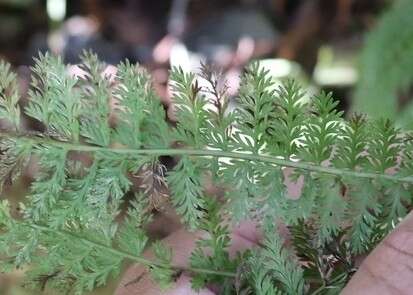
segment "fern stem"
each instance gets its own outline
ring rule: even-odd
[[[164,268],[169,268],[190,273],[201,273],[214,275],[218,275],[232,278],[237,276],[235,273],[231,272],[215,270],[199,268],[184,267],[180,266],[166,264],[157,262],[138,256],[129,253],[86,238],[65,230],[59,230],[55,229],[45,226],[37,224],[26,224],[30,227],[44,232],[48,232],[56,234],[67,237],[74,238],[78,240],[81,240],[90,246],[102,249],[112,253],[115,255],[126,258],[144,265],[149,267],[154,266]]]
[[[321,173],[334,175],[344,177],[364,178],[373,179],[381,179],[404,183],[413,183],[413,176],[401,176],[378,173],[357,171],[323,166],[305,162],[300,162],[282,159],[274,156],[228,151],[204,149],[178,149],[174,148],[154,149],[141,149],[119,148],[95,146],[65,142],[50,139],[35,137],[16,135],[8,133],[0,132],[0,137],[4,136],[28,140],[35,144],[44,144],[56,146],[70,151],[91,152],[109,152],[121,154],[149,155],[158,156],[188,155],[206,157],[228,158],[267,163],[284,167],[288,167]]]

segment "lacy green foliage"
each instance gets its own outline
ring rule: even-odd
[[[274,102],[273,97],[275,90],[269,90],[272,84],[271,78],[268,73],[264,68],[260,68],[258,63],[254,63],[246,72],[243,78],[244,82],[241,87],[239,101],[242,106],[243,107],[236,110],[236,118],[239,123],[238,130],[234,132],[234,138],[238,146],[239,150],[246,150],[257,154],[265,145],[265,139],[271,115],[272,115]]]
[[[164,118],[165,116],[163,108],[159,103],[152,87],[150,78],[145,70],[141,68],[137,69],[127,61],[118,65],[118,71],[115,80],[118,85],[114,90],[114,95],[118,102],[116,105],[116,114],[120,120],[116,129],[117,141],[128,147],[137,148],[144,146],[148,147],[152,146],[157,147],[167,147],[171,141],[168,126]]]
[[[294,258],[293,254],[288,251],[283,245],[284,241],[280,238],[278,233],[273,229],[267,229],[266,238],[263,243],[263,248],[260,254],[263,258],[263,263],[262,267],[268,272],[267,275],[271,277],[275,281],[279,283],[279,287],[278,288],[287,294],[304,294],[304,279],[302,270],[298,264],[298,260]]]
[[[146,240],[145,236],[137,228],[132,234],[129,229],[137,213],[130,211],[130,217],[117,233],[114,227],[100,228],[93,225],[86,226],[82,224],[72,222],[59,229],[18,220],[11,219],[7,201],[3,201],[1,206],[0,219],[1,228],[5,231],[0,240],[1,248],[4,253],[13,258],[14,267],[20,268],[29,263],[34,266],[28,273],[28,278],[32,280],[30,284],[42,289],[49,285],[53,287],[64,287],[66,291],[71,290],[78,294],[105,284],[109,276],[115,276],[119,274],[121,264],[126,254],[139,255],[143,250]],[[114,250],[112,243],[114,239],[119,241],[120,250]]]
[[[66,139],[70,139],[77,140],[79,131],[79,123],[78,119],[81,108],[79,92],[73,90],[77,82],[75,78],[70,76],[61,58],[47,54],[45,55],[40,55],[38,59],[35,59],[36,63],[32,70],[33,73],[31,87],[29,94],[30,99],[28,106],[24,109],[27,115],[43,123],[47,133]]]
[[[18,128],[20,124],[20,108],[18,102],[20,97],[17,84],[16,75],[10,71],[10,65],[4,62],[5,61],[0,61],[0,101],[1,99],[0,108],[0,119],[4,119],[10,122],[14,128]]]
[[[210,237],[206,238],[202,238],[197,241],[196,249],[193,252],[190,258],[190,264],[192,268],[208,269],[219,272],[223,271],[228,273],[235,272],[238,264],[240,263],[239,258],[231,259],[229,256],[228,249],[230,245],[230,239],[228,226],[222,224],[222,219],[219,212],[220,208],[219,203],[209,200],[206,205],[206,209],[207,213],[200,227],[202,231]],[[192,283],[193,288],[197,290],[209,283],[218,283],[222,285],[222,294],[232,294],[235,290],[233,284],[228,278],[219,274],[209,274],[199,273],[193,276]],[[211,253],[207,253],[207,251],[211,251]]]
[[[264,259],[254,257],[250,259],[249,263],[251,267],[251,281],[252,289],[253,294],[262,295],[279,295],[283,294],[281,290],[277,287],[273,280],[272,276],[268,273],[269,269],[263,267],[264,263]]]
[[[305,143],[301,149],[299,149],[299,153],[301,153],[301,158],[309,162],[320,164],[329,159],[330,159],[335,142],[341,128],[340,123],[342,112],[337,111],[336,108],[338,101],[334,100],[331,93],[325,93],[323,92],[314,97],[313,104],[310,109],[311,115],[306,125],[306,129],[304,130],[303,135],[305,138]]]
[[[31,145],[23,141],[11,139],[7,138],[2,138],[0,145],[0,150],[3,152],[0,156],[0,180],[1,178],[0,186],[1,190],[3,188],[3,184],[11,184],[20,176],[22,169],[28,161],[28,156],[31,151]]]
[[[79,86],[83,90],[81,95],[83,107],[78,121],[80,121],[81,134],[86,140],[89,143],[101,146],[109,146],[112,131],[109,124],[109,119],[111,102],[110,99],[111,98],[110,83],[109,77],[105,77],[103,72],[105,68],[105,65],[99,61],[97,55],[93,54],[89,52],[85,52],[81,58],[83,63],[80,67],[84,72],[83,79],[79,79]]]
[[[171,192],[173,196],[172,203],[177,208],[177,212],[182,216],[184,221],[193,228],[197,228],[199,222],[203,216],[203,212],[204,202],[202,194],[202,189],[200,177],[200,170],[191,160],[184,156],[173,171],[169,173],[168,178],[167,178]]]
[[[173,275],[174,277],[175,272],[171,265],[172,257],[172,251],[168,248],[159,242],[155,242],[153,245],[153,251],[156,258],[155,262],[158,262],[158,264],[155,264],[150,267],[151,272],[154,278],[163,290],[169,287],[172,281]]]
[[[313,290],[316,289],[313,294],[338,294],[355,270],[349,248],[349,244],[341,243],[342,236],[338,234],[336,239],[322,245],[317,245],[317,241],[313,239],[315,228],[302,220],[298,223],[289,227],[292,237],[292,243],[296,256],[302,265],[304,280],[316,282],[311,286]]]
[[[410,103],[401,109],[399,107],[399,98],[401,93],[407,98],[411,98],[411,87],[413,79],[413,73],[412,69],[413,65],[413,29],[411,16],[413,12],[413,3],[408,0],[395,1],[392,8],[386,11],[378,21],[377,25],[368,35],[366,39],[366,44],[362,51],[360,58],[360,79],[356,90],[354,102],[354,110],[365,112],[374,117],[382,116],[388,118],[395,118],[397,113],[397,121],[405,127],[410,128],[413,126],[412,116],[413,105]]]
[[[0,244],[1,266],[4,271],[27,268],[27,287],[40,289],[51,288],[79,294],[105,284],[109,277],[118,275],[122,263],[126,260],[146,265],[154,278],[165,288],[183,272],[191,276],[195,290],[211,284],[220,287],[221,294],[337,294],[355,271],[355,256],[369,251],[411,210],[413,175],[413,144],[411,133],[399,131],[389,120],[370,121],[359,114],[346,121],[336,108],[337,102],[329,93],[320,93],[307,102],[303,100],[303,90],[292,80],[277,88],[266,70],[254,62],[243,75],[239,97],[231,110],[224,80],[207,66],[202,67],[200,76],[173,68],[170,76],[177,125],[168,124],[164,109],[151,86],[150,77],[143,69],[126,61],[120,64],[115,75],[104,75],[105,65],[91,52],[82,56],[81,73],[77,76],[70,75],[60,58],[47,54],[36,59],[28,103],[23,112],[41,124],[43,132],[22,129],[16,82],[9,65],[0,62],[0,117],[7,124],[0,137],[0,176],[3,184],[10,185],[19,175],[30,159],[39,168],[26,200],[15,210],[4,200],[0,207]],[[175,208],[187,228],[204,232],[204,237],[198,240],[188,268],[173,265],[171,250],[157,240],[153,245],[155,259],[149,260],[141,255],[149,244],[144,228],[150,222],[152,209],[162,209],[167,201]],[[264,242],[251,251],[229,255],[231,221],[250,217],[260,223],[280,220],[290,228],[292,242],[288,247],[275,229],[266,229]],[[225,188],[226,194],[222,200],[207,195],[203,188],[208,179]],[[300,198],[291,198],[285,182],[303,181]],[[179,156],[176,166],[167,171],[160,156]],[[138,177],[142,183],[139,192],[131,183]],[[285,167],[292,168],[291,179],[286,179]],[[126,193],[133,198],[124,203]]]
[[[184,73],[182,69],[178,68],[173,68],[170,76],[172,89],[174,93],[173,98],[178,124],[176,131],[180,140],[186,144],[196,147],[204,146],[203,135],[206,133],[205,126],[207,112],[205,108],[207,102],[204,97],[205,96],[200,95],[201,88],[199,86],[194,74],[190,73]]]
[[[270,141],[272,138],[270,148],[277,148],[276,153],[288,156],[296,154],[300,142],[300,138],[302,134],[302,130],[303,124],[306,119],[306,115],[303,111],[301,99],[302,99],[304,94],[298,84],[293,80],[289,80],[284,83],[283,87],[277,89],[278,98],[275,114],[276,119],[272,121],[271,128],[271,136]]]
[[[358,167],[364,166],[367,156],[364,152],[366,146],[368,142],[368,130],[365,117],[361,115],[356,114],[350,118],[349,123],[344,126],[342,130],[343,136],[338,139],[337,147],[337,151],[333,161],[336,167],[354,169]]]

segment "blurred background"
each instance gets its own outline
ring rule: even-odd
[[[340,100],[340,107],[347,115],[355,111],[367,113],[372,117],[380,115],[394,119],[401,128],[413,128],[413,37],[413,1],[407,0],[150,0],[0,0],[0,58],[10,62],[19,76],[24,94],[30,82],[30,68],[37,53],[48,51],[62,55],[66,63],[75,64],[79,62],[78,56],[85,49],[93,49],[105,63],[115,65],[125,58],[141,64],[151,72],[156,90],[167,108],[169,100],[168,83],[168,69],[178,64],[186,70],[198,70],[201,62],[211,63],[222,69],[228,82],[230,94],[235,97],[237,93],[239,78],[245,66],[253,60],[260,59],[277,80],[292,76],[313,91],[320,89],[334,92],[336,98]],[[0,276],[0,294],[33,294],[22,289],[17,272],[14,276]],[[18,199],[22,195],[23,185],[10,191]],[[114,286],[109,286],[106,291],[100,290],[96,294],[111,294]]]

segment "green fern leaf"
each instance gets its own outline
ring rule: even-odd
[[[184,221],[189,227],[194,229],[198,227],[199,221],[203,217],[204,213],[205,202],[203,198],[203,194],[201,184],[201,170],[187,157],[183,157],[173,171],[168,174],[167,182],[172,194],[172,202],[178,212],[182,217]]]
[[[20,125],[20,108],[18,104],[20,97],[16,76],[10,69],[10,64],[0,60],[0,119],[4,119],[8,121],[17,131]]]
[[[264,248],[260,254],[264,262],[262,266],[272,278],[281,284],[280,288],[287,294],[304,294],[305,286],[303,275],[303,271],[294,257],[283,245],[283,239],[276,233],[268,231],[267,229],[266,237],[263,243]]]
[[[101,146],[109,146],[111,139],[111,133],[112,133],[109,122],[109,118],[111,111],[111,99],[110,82],[108,78],[104,76],[105,65],[99,61],[97,55],[90,52],[84,52],[81,57],[82,63],[80,67],[85,73],[79,81],[82,87],[82,111],[79,117],[81,123],[80,127],[81,135],[86,138],[89,143]]]

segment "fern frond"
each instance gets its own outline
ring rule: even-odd
[[[286,188],[284,182],[284,176],[281,169],[279,169],[276,167],[268,165],[260,165],[258,169],[260,176],[257,181],[258,189],[257,195],[262,197],[262,203],[257,199],[257,212],[267,211],[269,216],[276,216],[280,217],[284,221],[288,219],[290,221],[297,218],[292,214],[292,210],[288,210],[291,200],[286,199],[288,198]]]
[[[0,60],[0,119],[5,119],[12,125],[14,129],[18,130],[20,125],[20,108],[18,104],[20,97],[16,76],[10,69],[11,68],[10,64]]]
[[[373,136],[368,144],[368,157],[369,162],[367,166],[368,168],[381,173],[385,173],[387,169],[396,168],[397,164],[397,159],[400,154],[401,147],[400,145],[401,143],[400,130],[398,130],[390,120],[383,120],[385,119],[376,121],[372,129]]]
[[[315,96],[312,101],[311,118],[306,126],[306,130],[304,132],[304,141],[303,146],[300,150],[301,157],[306,161],[320,164],[329,159],[330,159],[333,149],[335,143],[341,128],[340,123],[343,112],[335,110],[339,101],[333,99],[332,94],[321,92],[320,94]]]
[[[228,273],[235,272],[238,261],[229,257],[228,248],[230,244],[230,239],[228,226],[222,224],[220,209],[217,202],[213,200],[207,200],[205,209],[207,213],[200,227],[209,237],[199,239],[196,244],[196,248],[192,253],[190,260],[191,267],[195,269],[199,268],[228,272]],[[227,278],[218,274],[195,273],[192,280],[192,285],[195,290],[198,290],[209,283],[216,283],[220,284],[224,283]]]
[[[343,126],[342,133],[337,143],[337,150],[335,153],[333,161],[334,166],[341,168],[355,169],[361,169],[365,164],[367,158],[366,154],[369,135],[367,125],[367,120],[364,115],[354,114],[350,119],[348,123]]]
[[[84,52],[81,57],[82,63],[80,67],[84,72],[84,76],[80,78],[79,83],[83,89],[82,94],[82,111],[80,115],[80,127],[81,135],[86,138],[87,142],[99,146],[107,146],[110,144],[112,131],[109,122],[109,118],[111,111],[111,99],[110,82],[108,78],[104,76],[105,65],[99,61],[97,55],[90,52]]]
[[[126,146],[136,148],[140,148],[142,145],[142,134],[141,130],[144,118],[148,115],[145,105],[150,88],[149,79],[146,73],[136,71],[135,65],[132,65],[127,61],[118,65],[117,80],[119,84],[115,90],[115,94],[118,98],[119,102],[117,107],[119,112],[119,116],[120,122],[117,127],[117,131],[118,141]]]
[[[9,185],[13,184],[20,175],[30,158],[32,147],[31,145],[24,141],[21,141],[17,139],[0,138],[0,181],[0,192],[2,191],[4,185]]]
[[[174,106],[176,110],[176,115],[178,123],[177,127],[178,139],[185,143],[195,147],[200,147],[205,144],[203,136],[207,116],[206,105],[207,102],[204,96],[200,93],[201,89],[193,73],[186,73],[180,68],[173,68],[170,75]]]
[[[39,163],[42,170],[35,181],[31,186],[31,196],[28,198],[31,205],[28,209],[28,214],[36,222],[48,217],[49,212],[51,212],[60,198],[66,184],[66,172],[67,174],[66,163],[67,151],[51,146],[47,146],[43,147],[38,147],[35,151],[39,158]]]
[[[235,121],[236,113],[229,108],[229,98],[227,92],[227,88],[226,81],[223,79],[222,74],[215,71],[210,67],[202,64],[200,77],[204,79],[207,85],[201,89],[202,91],[208,99],[211,106],[207,105],[207,118],[206,122],[208,131],[204,135],[206,144],[213,149],[228,150],[231,148],[231,137]],[[214,165],[219,166],[215,162]]]
[[[276,99],[276,109],[274,112],[276,119],[272,121],[271,132],[272,136],[269,149],[273,149],[277,147],[275,153],[286,157],[297,154],[298,147],[302,141],[302,132],[308,118],[306,115],[306,104],[303,100],[304,93],[298,83],[293,80],[287,80],[285,83],[278,87],[277,92],[278,97]]]
[[[159,284],[162,289],[167,289],[172,282],[175,271],[171,266],[172,254],[172,250],[168,248],[160,242],[156,242],[153,246],[153,250],[156,258],[155,262],[159,263],[155,265],[152,265],[151,270],[152,275]]]
[[[155,274],[159,277],[160,273],[171,272],[170,266],[171,253],[158,246],[155,253],[158,261],[152,262],[140,257],[147,241],[146,235],[141,231],[136,231],[137,227],[142,225],[142,218],[139,206],[129,211],[128,218],[118,232],[115,227],[100,228],[95,226],[85,227],[75,223],[68,224],[62,229],[55,229],[44,225],[15,220],[11,217],[8,202],[2,201],[0,208],[0,228],[8,232],[0,237],[0,245],[4,246],[1,251],[11,257],[14,264],[19,267],[29,263],[36,267],[30,270],[30,276],[37,284],[42,282],[38,279],[46,273],[50,275],[50,281],[59,280],[61,284],[65,284],[65,291],[72,289],[78,294],[82,294],[106,283],[109,276],[119,274],[121,264],[124,259],[130,259],[151,267],[152,271],[156,268]],[[119,245],[117,249],[113,244]]]
[[[257,197],[261,191],[259,189],[257,185],[257,178],[258,172],[255,166],[251,162],[239,160],[234,160],[229,163],[221,163],[221,170],[218,175],[223,178],[221,180],[223,185],[229,185],[228,190],[226,194],[228,199],[228,205],[230,213],[235,221],[239,221],[249,217],[249,211],[254,208],[254,197]]]
[[[63,138],[67,140],[72,140],[76,142],[79,138],[79,118],[81,110],[81,100],[79,91],[76,87],[77,79],[70,76],[61,58],[47,53],[44,55],[40,54],[38,59],[35,59],[36,64],[32,69],[33,73],[31,86],[33,87],[29,92],[29,103],[25,109],[25,113],[29,116],[43,123],[47,132],[51,135]]]
[[[347,205],[341,192],[341,187],[339,183],[329,177],[323,177],[320,179],[319,190],[319,195],[316,199],[316,203],[318,219],[317,223],[318,231],[317,235],[320,243],[322,244],[328,242],[335,237],[340,231],[344,223],[346,210],[347,210]]]
[[[389,226],[389,233],[393,229],[398,222],[408,214],[408,209],[412,202],[411,192],[409,191],[407,187],[393,184],[390,184],[388,188],[386,189],[385,193],[384,208],[383,212],[386,218],[384,219]]]
[[[263,243],[263,247],[262,252],[258,255],[261,255],[264,262],[262,266],[272,278],[272,279],[280,284],[280,288],[287,294],[304,294],[305,288],[305,283],[303,277],[303,272],[294,255],[285,248],[283,244],[284,242],[278,233],[270,232],[267,231],[265,239]]]
[[[378,218],[382,210],[382,206],[377,201],[377,187],[372,183],[368,181],[362,181],[354,179],[347,180],[348,186],[349,207],[348,212],[349,217],[352,221],[352,227],[350,231],[351,238],[350,241],[353,253],[362,253],[368,250],[371,245],[370,241],[371,241]]]
[[[280,295],[285,294],[275,285],[273,280],[270,274],[268,274],[266,269],[262,267],[264,264],[264,260],[259,257],[253,257],[250,259],[251,273],[254,289],[254,294],[261,295]]]
[[[318,218],[317,212],[316,199],[320,197],[320,182],[312,177],[311,178],[311,173],[306,173],[303,175],[304,179],[304,183],[299,198],[295,200],[289,200],[287,201],[283,220],[289,225],[293,225],[297,223],[301,219],[307,220],[313,218]]]
[[[143,205],[146,203],[142,201],[143,197],[132,203],[132,208],[128,210],[128,213],[126,219],[118,231],[116,241],[118,245],[120,250],[136,255],[140,255],[143,251],[146,245],[148,240],[146,236],[144,231],[142,230],[142,226],[148,223],[150,219],[150,216],[145,216],[144,211],[145,209]]]
[[[120,64],[115,78],[103,75],[105,66],[93,53],[84,53],[81,69],[85,72],[77,77],[70,76],[60,58],[48,54],[39,56],[34,67],[30,99],[25,113],[44,124],[44,133],[18,130],[18,105],[15,97],[14,75],[2,64],[7,73],[0,73],[0,117],[8,107],[12,112],[0,118],[10,121],[13,130],[0,131],[0,175],[2,183],[8,184],[16,179],[29,159],[37,164],[38,170],[27,198],[21,206],[23,213],[11,215],[6,201],[0,204],[0,252],[2,269],[9,270],[30,266],[27,285],[41,289],[47,287],[80,293],[105,284],[109,277],[118,274],[122,262],[127,259],[147,266],[156,280],[166,287],[183,271],[193,276],[193,286],[199,289],[207,283],[221,284],[223,295],[241,290],[241,269],[250,269],[245,290],[261,294],[300,294],[334,292],[342,288],[353,272],[354,255],[370,250],[399,222],[411,207],[413,178],[413,145],[407,133],[398,129],[389,120],[371,121],[359,115],[348,121],[343,118],[331,94],[320,93],[307,103],[302,100],[303,92],[297,84],[288,80],[277,90],[267,71],[257,63],[250,66],[242,80],[241,93],[234,110],[230,110],[224,87],[220,89],[217,75],[204,69],[202,76],[209,86],[201,88],[196,75],[174,68],[170,74],[177,121],[177,126],[169,126],[162,106],[152,89],[149,76],[141,69],[127,62]],[[187,268],[173,265],[171,250],[158,243],[154,244],[155,260],[144,259],[141,254],[149,241],[143,227],[150,220],[152,208],[161,209],[154,200],[166,191],[166,185],[170,188],[171,198],[162,197],[162,202],[171,202],[188,228],[204,230],[207,236],[198,241]],[[288,249],[275,230],[267,230],[262,249],[239,254],[234,258],[229,256],[229,222],[251,217],[260,222],[277,218],[290,227],[296,253]],[[143,195],[132,202],[126,218],[120,218],[124,197],[132,187],[132,178],[140,178]],[[224,198],[214,202],[204,195],[204,180],[209,178],[227,190]],[[286,183],[297,180],[303,183],[299,198],[290,198]],[[169,170],[160,163],[161,156],[176,156],[178,165]],[[292,168],[293,172],[286,180],[285,167]]]
[[[195,229],[203,216],[203,214],[205,203],[202,190],[201,181],[200,167],[193,163],[189,157],[183,157],[173,171],[168,174],[167,182],[172,194],[172,202],[178,212],[182,217],[185,223],[190,227]]]
[[[271,89],[274,83],[269,75],[269,71],[264,68],[256,61],[247,69],[245,74],[242,78],[242,82],[239,97],[239,107],[236,114],[237,128],[239,128],[239,132],[235,132],[234,137],[236,142],[242,150],[249,150],[256,154],[264,147],[266,135],[270,126],[270,120],[273,115],[274,106],[273,97],[275,91]]]

